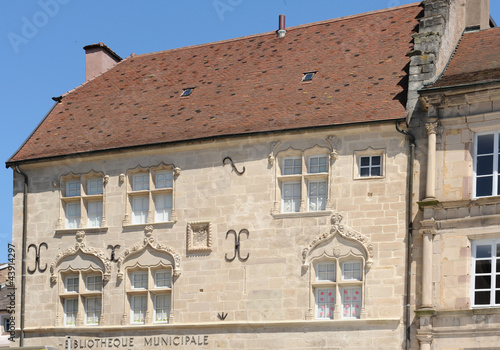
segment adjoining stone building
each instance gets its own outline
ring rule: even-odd
[[[475,183],[470,153],[478,130],[468,128],[457,108],[436,104],[437,94],[458,91],[455,86],[439,85],[461,67],[460,46],[448,67],[458,41],[467,42],[465,53],[497,28],[466,34],[462,32],[490,27],[488,1],[436,0],[289,28],[281,20],[279,31],[213,43],[122,58],[102,43],[86,46],[87,82],[60,97],[35,131],[6,164],[14,170],[14,244],[27,252],[27,267],[17,260],[16,270],[26,269],[26,285],[18,288],[16,313],[24,316],[18,332],[21,345],[44,345],[64,348],[69,335],[72,348],[150,349],[155,347],[249,349],[323,349],[476,348],[497,343],[495,302],[476,308],[469,292],[474,247],[483,247],[482,241],[470,243],[470,233],[449,233],[464,223],[481,230],[479,237],[496,243],[496,198],[476,199],[477,193],[459,190]],[[493,117],[477,117],[488,104],[473,105],[469,97],[490,98],[491,84],[487,93],[469,94],[460,101],[486,132]],[[471,319],[476,324],[456,331],[464,336],[456,344],[447,341],[455,324]],[[446,153],[446,145],[457,148],[468,137],[460,156]],[[439,121],[445,133],[426,132],[426,126]],[[493,222],[489,228],[481,228],[485,219]],[[467,216],[484,201],[474,217]]]

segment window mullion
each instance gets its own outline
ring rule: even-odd
[[[492,195],[495,196],[497,195],[498,191],[497,192],[498,186],[498,138],[500,134],[497,131],[494,136],[493,155],[493,172],[492,177],[493,175],[492,188]]]

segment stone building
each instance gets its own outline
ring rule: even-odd
[[[16,312],[23,320],[18,329],[20,345],[46,345],[64,349],[70,336],[71,348],[147,349],[157,347],[196,349],[323,349],[476,348],[497,343],[495,302],[485,305],[470,296],[485,291],[471,286],[472,262],[483,261],[472,252],[495,242],[496,203],[492,195],[477,196],[474,183],[488,181],[474,175],[473,152],[477,139],[494,124],[494,73],[482,69],[495,50],[481,56],[475,66],[467,64],[471,48],[489,38],[494,45],[487,0],[435,0],[289,28],[281,17],[279,30],[236,39],[122,58],[102,43],[85,46],[87,82],[61,96],[37,128],[6,164],[14,170],[14,244],[27,252],[26,267],[17,259],[17,269],[27,271],[25,286],[18,287]],[[456,333],[463,337],[455,344],[449,339]],[[467,118],[473,118],[479,127],[471,127]],[[469,75],[479,78],[469,87]]]

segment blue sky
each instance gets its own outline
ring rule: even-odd
[[[276,30],[279,14],[285,14],[287,27],[416,2],[411,0],[353,0],[349,1],[329,0],[198,0],[187,1],[169,0],[132,1],[115,0],[2,0],[0,4],[0,90],[1,116],[4,126],[0,131],[0,159],[3,163],[15,152],[53,105],[52,97],[61,95],[84,82],[85,72],[84,45],[103,42],[124,59],[132,53],[139,54],[198,44]],[[11,241],[12,221],[12,169],[0,170],[0,263],[7,260],[7,243]],[[500,23],[500,1],[491,1],[491,12],[494,19]]]

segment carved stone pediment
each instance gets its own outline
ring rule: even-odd
[[[373,247],[367,237],[341,224],[342,218],[342,214],[336,213],[331,218],[331,230],[322,234],[311,241],[309,245],[302,249],[302,265],[303,269],[307,270],[312,259],[322,256],[337,257],[342,257],[350,255],[365,257],[365,266],[368,270],[373,264]]]
[[[50,266],[50,271],[51,275],[50,279],[53,284],[57,283],[57,277],[56,268],[60,266],[64,269],[79,270],[91,269],[98,270],[102,270],[103,274],[103,281],[109,281],[111,273],[111,262],[104,252],[96,249],[87,247],[85,241],[85,231],[78,231],[76,234],[76,242],[75,246],[64,251],[59,252]],[[65,261],[67,266],[61,266]]]
[[[161,243],[157,243],[155,238],[153,236],[153,226],[145,226],[145,236],[142,242],[138,243],[132,247],[125,249],[122,256],[119,257],[117,265],[118,269],[118,279],[122,280],[124,276],[123,267],[124,263],[138,256],[147,251],[149,255],[154,256],[159,260],[164,253],[169,256],[173,266],[173,276],[176,277],[180,276],[181,272],[181,260],[180,255],[171,248]]]

